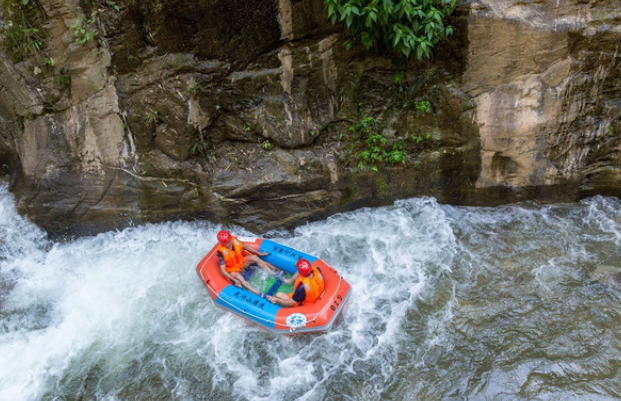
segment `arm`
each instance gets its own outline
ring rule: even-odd
[[[298,278],[299,274],[298,272],[295,272],[295,274],[289,278],[283,281],[284,284],[290,284],[294,282]]]
[[[258,264],[262,268],[271,273],[275,272],[277,268],[269,263],[261,259],[261,256],[265,256],[269,254],[265,252],[259,252],[255,249],[243,243],[243,248],[246,252],[251,254],[244,257],[244,263],[245,265],[250,262]]]
[[[250,246],[244,243],[242,243],[244,250],[251,254],[259,256],[266,256],[267,254],[267,252],[258,252],[257,250]]]

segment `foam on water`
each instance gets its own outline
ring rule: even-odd
[[[270,239],[319,257],[335,267],[352,285],[352,298],[332,330],[326,334],[279,338],[215,306],[195,272],[195,265],[213,245],[219,225],[180,222],[140,226],[65,243],[50,243],[40,230],[16,214],[10,194],[0,186],[0,358],[0,400],[79,399],[115,400],[138,399],[218,400],[352,399],[516,399],[534,397],[552,399],[559,395],[589,394],[591,399],[603,399],[620,391],[615,367],[621,360],[614,325],[619,322],[617,292],[588,281],[588,270],[599,263],[618,264],[621,216],[619,200],[598,197],[579,205],[547,206],[525,205],[494,208],[470,208],[443,206],[428,198],[400,201],[390,207],[359,210],[300,227],[291,233],[269,233]],[[590,378],[588,387],[573,379],[571,368]],[[255,236],[239,228],[232,228],[238,236]]]

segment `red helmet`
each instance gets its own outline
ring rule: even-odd
[[[222,230],[217,234],[217,238],[219,242],[223,245],[227,245],[231,240],[232,237],[228,231]]]
[[[300,259],[296,264],[297,269],[300,275],[303,276],[307,276],[311,273],[312,269],[311,263],[308,260],[304,259]]]

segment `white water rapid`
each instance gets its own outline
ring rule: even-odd
[[[44,233],[16,213],[13,198],[5,186],[0,186],[0,401],[59,400],[487,400],[618,400],[621,396],[621,295],[621,290],[613,276],[621,266],[621,202],[613,198],[596,197],[577,204],[546,206],[526,204],[490,208],[450,207],[427,198],[401,201],[390,207],[364,209],[340,215],[287,232],[266,233],[266,237],[317,256],[334,266],[353,286],[351,299],[333,328],[326,334],[279,338],[215,306],[195,271],[196,265],[215,242],[215,235],[222,227],[205,223],[172,222],[135,227],[67,242],[50,242]],[[240,227],[229,227],[235,235],[256,236]]]

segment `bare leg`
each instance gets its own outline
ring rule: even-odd
[[[231,272],[233,273],[228,273],[242,284],[241,285],[250,291],[257,295],[259,295],[259,291],[255,288],[249,283],[245,280],[240,272]]]
[[[262,268],[268,271],[268,272],[275,273],[277,269],[276,267],[262,260],[259,256],[255,255],[248,255],[244,256],[244,267],[246,267],[252,263],[256,263],[258,265]]]
[[[288,295],[282,292],[278,292],[275,296],[277,298],[285,300],[289,300],[290,299]]]
[[[297,305],[297,302],[289,298],[287,294],[280,292],[273,297],[269,296],[267,298],[271,303],[281,305],[287,307],[293,307]]]

